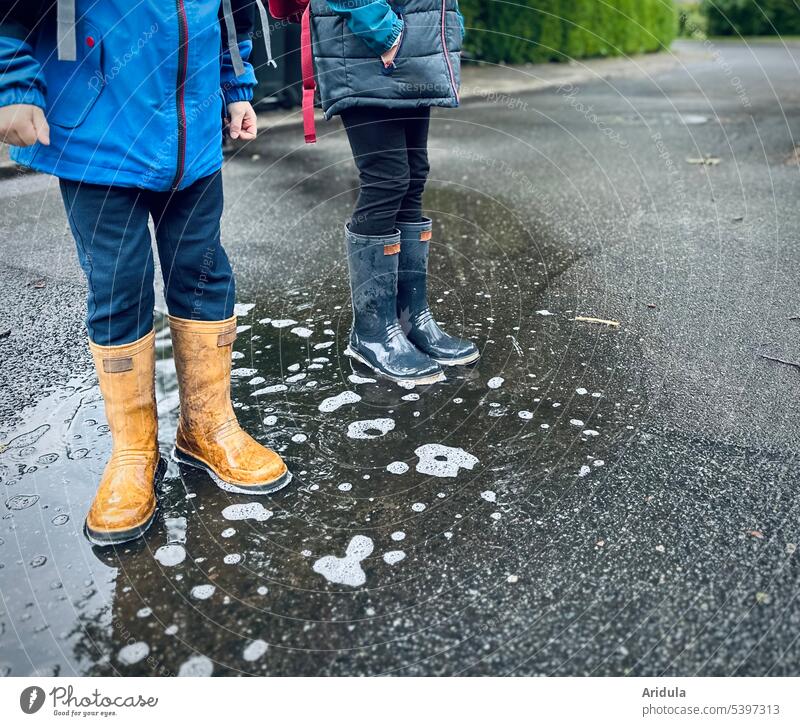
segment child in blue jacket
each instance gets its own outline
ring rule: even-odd
[[[156,509],[155,487],[165,467],[159,453],[154,385],[154,266],[148,222],[152,217],[164,281],[180,392],[180,418],[174,455],[181,462],[204,469],[223,489],[259,495],[284,487],[291,477],[279,455],[259,444],[239,427],[230,400],[231,348],[236,335],[233,274],[220,240],[220,217],[223,209],[221,131],[225,116],[231,138],[254,139],[257,129],[251,101],[256,79],[247,59],[252,46],[253,8],[248,0],[137,0],[60,0],[56,3],[19,0],[4,11],[0,25],[0,138],[13,146],[11,156],[18,163],[58,177],[65,208],[88,285],[87,328],[114,448],[86,519],[85,532],[94,544],[115,544],[140,536],[153,521]]]
[[[422,214],[422,197],[428,173],[427,143],[431,106],[456,107],[459,101],[460,51],[465,27],[456,0],[311,0],[311,22],[315,72],[326,117],[341,115],[360,177],[360,195],[345,231],[354,318],[347,353],[389,379],[402,382],[429,383],[442,379],[442,366],[464,365],[476,361],[481,354],[473,342],[446,334],[437,324],[427,303],[427,266],[433,222]]]

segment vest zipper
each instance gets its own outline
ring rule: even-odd
[[[447,47],[446,36],[446,0],[442,0],[441,7],[441,38],[444,56],[448,70],[450,85],[457,102],[460,102],[459,93],[456,85],[454,72],[451,64]]]
[[[177,190],[184,173],[185,166],[186,136],[185,86],[188,62],[188,21],[185,9],[184,0],[176,0],[176,6],[178,18],[179,41],[177,78],[176,83],[177,138],[178,147],[176,167],[176,172],[171,185],[173,190]]]

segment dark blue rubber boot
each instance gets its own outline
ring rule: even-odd
[[[467,365],[479,359],[480,351],[473,342],[449,335],[438,326],[427,303],[427,272],[432,223],[429,218],[424,218],[420,223],[397,223],[401,236],[401,248],[399,258],[397,313],[403,330],[409,340],[419,349],[443,366]]]
[[[401,383],[429,384],[442,380],[444,375],[438,363],[411,344],[403,333],[397,318],[397,281],[400,235],[376,236],[356,235],[346,228],[345,233],[350,279],[353,313],[353,322],[349,344],[345,354],[359,361],[386,378]]]

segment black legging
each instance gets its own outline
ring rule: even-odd
[[[396,222],[416,222],[422,219],[422,196],[429,169],[427,153],[427,141],[430,117],[430,108],[400,109],[387,109],[376,107],[353,107],[341,113],[360,178],[360,192],[350,223],[352,233],[367,235],[388,235],[394,232]]]

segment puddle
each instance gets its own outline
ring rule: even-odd
[[[484,357],[475,368],[449,369],[445,383],[409,390],[377,378],[342,355],[350,322],[349,293],[343,277],[318,286],[268,290],[241,284],[232,391],[238,417],[253,437],[283,454],[295,478],[290,487],[260,501],[218,489],[204,473],[170,463],[161,489],[158,519],[143,540],[109,551],[90,547],[80,530],[111,445],[94,376],[70,382],[24,413],[25,426],[0,433],[0,588],[4,594],[0,621],[0,672],[13,674],[200,675],[231,673],[323,674],[350,668],[345,661],[364,657],[358,672],[382,672],[415,657],[406,648],[432,621],[492,595],[493,581],[483,579],[507,553],[527,542],[522,526],[572,488],[599,484],[616,450],[627,441],[641,401],[615,384],[612,364],[626,333],[573,325],[571,305],[539,295],[573,261],[570,252],[541,257],[556,246],[553,239],[536,242],[507,213],[442,187],[429,200],[450,222],[451,241],[442,240],[431,259],[431,284],[437,319],[479,343]],[[174,439],[179,403],[168,335],[160,319],[157,332],[160,444],[166,454]],[[433,600],[438,615],[415,606]]]

